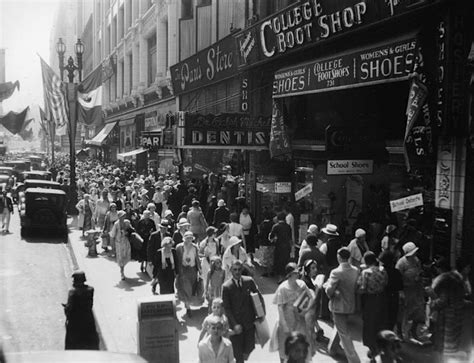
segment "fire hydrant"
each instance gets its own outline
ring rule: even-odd
[[[86,231],[85,234],[87,238],[86,246],[88,247],[88,256],[91,257],[97,257],[97,249],[96,247],[98,242],[97,239],[100,234],[100,230],[92,229]]]

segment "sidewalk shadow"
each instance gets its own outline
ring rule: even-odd
[[[146,282],[138,278],[134,278],[128,277],[124,280],[121,280],[114,286],[123,289],[126,291],[134,291],[135,286],[136,287],[141,286],[146,284]]]
[[[185,314],[178,319],[179,323],[179,330],[178,328],[179,336],[180,341],[189,339],[189,337],[185,335],[188,331],[188,327],[193,327],[199,330],[201,330],[202,323],[204,319],[208,314],[208,309],[206,306],[202,306],[198,309],[192,309],[192,317],[190,318]]]

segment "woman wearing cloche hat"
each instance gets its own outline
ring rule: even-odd
[[[92,310],[93,302],[94,288],[85,284],[86,278],[84,271],[77,270],[72,274],[73,282],[73,287],[69,290],[67,303],[63,305],[66,318],[66,328],[65,349],[74,349],[95,350],[99,350],[99,339]]]

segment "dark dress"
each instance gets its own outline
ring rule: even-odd
[[[290,242],[292,239],[292,234],[291,227],[284,221],[280,221],[274,225],[270,234],[270,239],[273,239],[275,244],[274,261],[274,273],[284,276],[286,264],[290,262],[290,258],[291,248]]]
[[[155,261],[153,265],[153,278],[157,278],[160,286],[160,294],[174,294],[175,291],[174,286],[175,281],[175,277],[178,273],[178,263],[176,251],[174,248],[171,251],[173,256],[174,262],[174,268],[172,267],[170,258],[166,258],[166,264],[167,266],[164,270],[162,267],[162,249],[158,250],[155,257]]]
[[[153,263],[156,261],[157,255],[158,250],[161,248],[161,243],[164,237],[171,237],[168,232],[164,234],[166,235],[162,235],[160,230],[157,231],[152,233],[150,236],[147,248],[147,259]]]
[[[403,283],[402,276],[399,270],[392,266],[384,266],[388,276],[388,282],[385,288],[385,293],[383,296],[385,300],[381,305],[383,310],[382,314],[383,322],[383,329],[394,330],[395,325],[397,321],[399,310],[399,293],[403,288]]]
[[[212,226],[219,227],[221,223],[226,222],[224,223],[229,223],[230,221],[230,212],[228,208],[224,206],[215,209],[214,214]]]
[[[73,288],[69,291],[67,304],[64,307],[66,318],[66,328],[65,349],[70,350],[74,349],[99,350],[99,339],[92,310],[94,289],[89,286],[84,284]]]
[[[147,261],[147,255],[148,243],[150,236],[152,232],[156,231],[156,226],[153,220],[149,219],[141,219],[137,224],[137,225],[136,229],[138,234],[142,237],[143,241],[142,250],[141,248],[139,259],[140,257],[140,261]]]

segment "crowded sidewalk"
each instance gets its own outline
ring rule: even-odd
[[[97,258],[87,257],[88,249],[84,246],[85,240],[81,238],[81,232],[75,227],[76,219],[69,219],[70,228],[69,241],[76,267],[85,271],[88,283],[95,288],[94,313],[105,351],[136,353],[138,345],[137,338],[137,300],[146,297],[152,296],[150,278],[147,273],[140,272],[139,262],[131,261],[125,268],[126,279],[121,281],[119,269],[113,257],[105,254],[99,254]],[[197,362],[197,344],[203,320],[207,314],[207,306],[193,307],[193,313],[192,318],[187,317],[184,305],[177,302],[180,362]],[[271,303],[277,286],[276,279],[262,277],[258,268],[255,279],[264,298],[267,310],[266,318],[271,330],[278,317],[277,306]],[[433,362],[432,349],[428,347],[425,348],[403,343],[404,362]],[[263,348],[257,345],[248,362],[279,362],[278,352],[269,352],[268,342]],[[362,345],[361,338],[361,319],[354,319],[352,326],[354,333],[356,349],[363,362],[368,362],[367,353],[367,348]],[[342,354],[335,357],[328,355],[325,344],[321,343],[317,348],[318,352],[313,358],[312,362],[344,362],[346,358]],[[331,336],[332,327],[322,321],[321,325],[325,332],[326,337]]]

